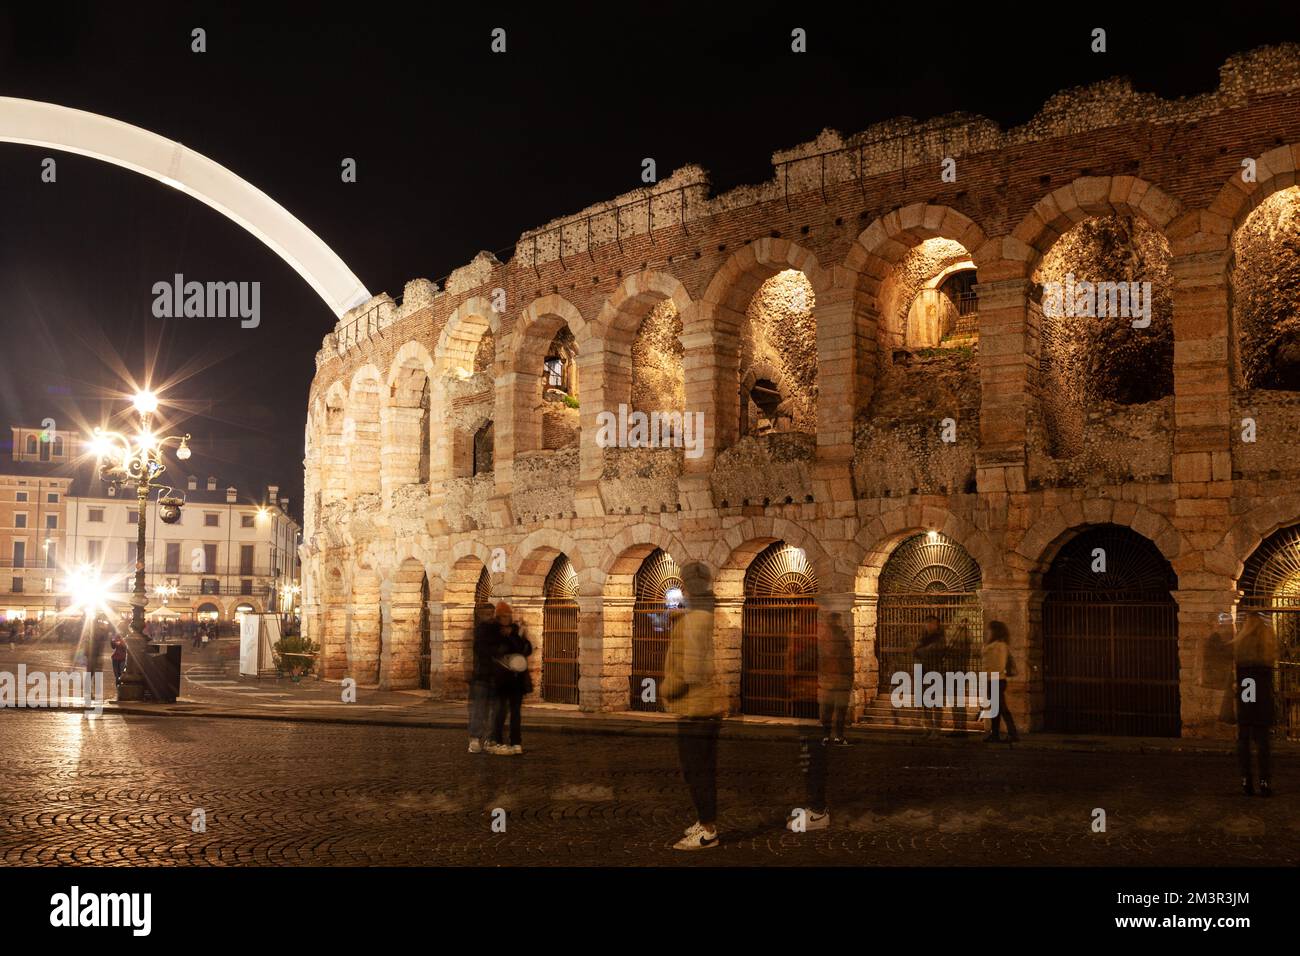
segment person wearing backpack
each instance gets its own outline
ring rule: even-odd
[[[1015,664],[1009,649],[1009,631],[1005,623],[994,619],[986,624],[984,645],[982,652],[982,669],[989,677],[990,684],[996,684],[996,688],[990,687],[990,697],[998,701],[997,711],[990,719],[990,733],[983,739],[987,742],[999,742],[1001,738],[999,732],[1001,722],[1005,722],[1009,743],[1015,743],[1020,739],[1007,700],[1008,677],[1015,674]]]

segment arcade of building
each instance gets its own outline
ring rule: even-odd
[[[839,611],[854,637],[854,716],[886,722],[889,675],[908,666],[926,616],[942,620],[953,664],[974,663],[984,621],[1006,621],[1018,663],[1009,705],[1030,730],[1143,735],[1215,735],[1224,692],[1214,638],[1244,606],[1269,610],[1284,641],[1283,698],[1294,711],[1300,607],[1300,98],[1300,50],[1285,45],[1231,58],[1216,92],[1170,103],[1116,81],[1056,95],[1027,126],[1004,131],[982,117],[886,123],[849,138],[833,132],[775,156],[772,181],[710,197],[705,172],[692,166],[655,185],[523,234],[507,263],[485,253],[438,284],[415,279],[398,301],[384,294],[343,316],[318,353],[305,441],[304,626],[321,645],[322,676],[463,697],[475,608],[505,598],[533,635],[539,697],[592,712],[655,709],[642,691],[660,672],[682,564],[701,560],[716,574],[715,661],[735,714],[805,715],[821,617]],[[1043,286],[1071,282],[1150,282],[1150,324],[1045,312]],[[703,447],[613,447],[595,440],[600,414],[639,410],[703,415]],[[956,158],[957,182],[940,179],[943,158]]]

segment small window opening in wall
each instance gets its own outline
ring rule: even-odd
[[[545,373],[548,387],[566,390],[565,373],[565,362],[561,356],[549,356],[544,361]]]
[[[765,418],[775,418],[782,400],[780,392],[771,381],[764,379],[758,379],[751,388],[751,397]]]

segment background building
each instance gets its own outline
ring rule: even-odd
[[[10,617],[38,617],[69,605],[67,571],[85,566],[95,569],[108,585],[108,604],[120,614],[129,613],[137,546],[137,500],[130,489],[116,495],[101,479],[77,432],[57,432],[43,447],[40,432],[15,427],[13,460],[0,467],[0,535],[5,535],[5,583],[12,586],[0,595],[0,607]],[[185,502],[179,523],[167,524],[159,519],[156,493],[148,504],[145,562],[150,617],[233,622],[240,611],[296,613],[300,530],[276,484],[257,491],[195,471],[204,465],[193,460],[169,463],[168,473]],[[159,588],[175,588],[163,597]]]
[[[39,619],[57,610],[66,596],[60,594],[60,562],[66,555],[67,497],[72,481],[73,432],[11,427],[11,455],[0,457],[0,617],[7,619]]]

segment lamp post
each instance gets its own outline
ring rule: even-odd
[[[133,405],[140,418],[140,432],[133,438],[100,428],[95,429],[92,447],[100,463],[100,478],[111,485],[135,485],[137,497],[137,545],[132,606],[131,636],[127,641],[128,662],[118,690],[118,700],[141,700],[144,692],[140,658],[144,651],[144,624],[147,599],[145,588],[145,556],[148,500],[153,489],[164,487],[157,481],[166,469],[161,453],[169,443],[178,442],[176,457],[181,460],[190,458],[189,435],[160,438],[152,433],[152,418],[158,407],[157,397],[149,390],[135,394]],[[170,524],[178,520],[183,502],[179,497],[159,495],[160,519]]]

